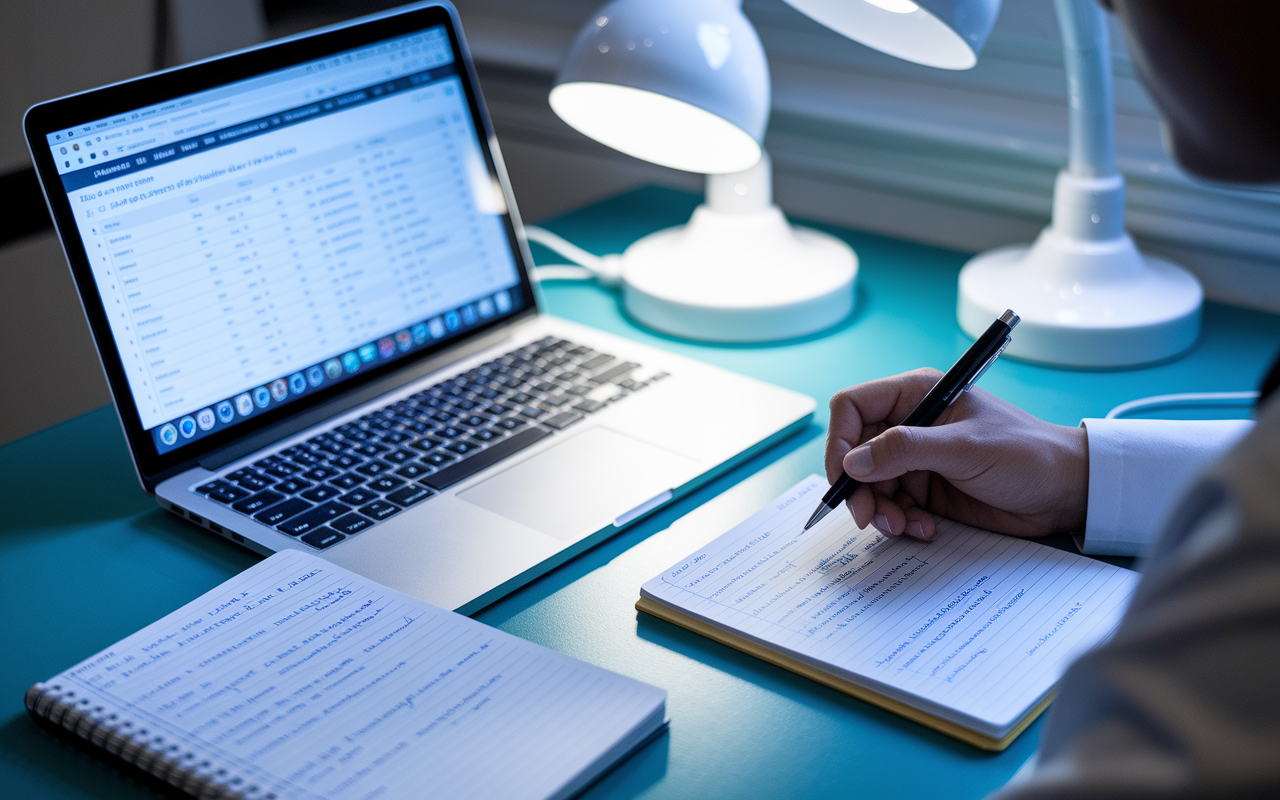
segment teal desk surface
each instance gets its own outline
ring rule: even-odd
[[[807,393],[819,400],[819,413],[808,429],[477,614],[477,619],[551,648],[663,687],[669,692],[670,730],[586,791],[589,798],[710,798],[819,796],[979,798],[1009,778],[1034,751],[1043,723],[1037,722],[1003,754],[982,752],[854,699],[634,610],[640,584],[688,552],[688,531],[724,531],[808,472],[820,472],[827,398],[841,387],[921,366],[947,367],[970,343],[955,323],[956,277],[967,255],[851,231],[826,228],[854,246],[861,260],[856,313],[827,334],[773,345],[719,346],[675,340],[638,328],[620,313],[617,297],[591,284],[550,283],[544,287],[548,311]],[[136,483],[113,411],[104,407],[0,448],[0,573],[3,658],[0,662],[0,786],[5,797],[142,797],[149,790],[35,727],[20,704],[24,690],[146,625],[254,563],[257,557],[159,509]],[[1209,303],[1199,344],[1184,358],[1152,368],[1117,372],[1062,371],[1002,359],[983,380],[983,387],[1050,421],[1070,425],[1131,399],[1165,392],[1255,389],[1280,341],[1280,317]],[[672,191],[645,188],[563,216],[546,227],[597,253],[618,252],[641,235],[686,220],[699,198]]]

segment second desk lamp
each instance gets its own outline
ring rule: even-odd
[[[1186,270],[1163,259],[1140,253],[1124,227],[1125,178],[1115,169],[1113,153],[1113,88],[1107,19],[1094,0],[1055,0],[1068,80],[1069,122],[1068,166],[1058,173],[1054,187],[1052,219],[1033,244],[999,248],[973,257],[960,273],[957,316],[965,333],[977,338],[993,316],[1015,307],[1022,318],[1019,334],[1007,351],[1009,355],[1062,366],[1115,368],[1156,362],[1180,355],[1192,346],[1198,337],[1202,294],[1200,283]],[[1001,0],[786,0],[790,5],[842,35],[899,58],[935,67],[963,70],[973,66],[998,14]]]
[[[529,236],[621,283],[624,307],[629,315],[651,328],[686,338],[727,342],[771,341],[807,335],[841,322],[853,309],[857,259],[849,245],[827,234],[791,226],[772,200],[771,163],[761,147],[770,109],[769,71],[759,37],[740,9],[740,0],[617,0],[598,11],[579,32],[548,99],[555,113],[577,130],[624,153],[667,167],[707,174],[706,198],[686,225],[654,233],[634,243],[618,258],[596,259],[534,229]]]

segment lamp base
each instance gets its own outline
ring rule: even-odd
[[[1127,233],[1102,241],[1087,241],[1063,235],[1050,226],[1043,231],[1033,245],[1000,248],[976,256],[963,267],[959,280],[958,319],[963,330],[976,338],[1006,309],[1014,309],[1022,321],[1005,354],[1061,366],[1107,368],[1130,367],[1166,360],[1187,351],[1198,338],[1203,292],[1197,279],[1184,269],[1168,261],[1140,253]]]
[[[718,342],[760,342],[793,338],[821,331],[845,319],[853,309],[857,259],[853,250],[841,240],[818,231],[792,227],[776,205],[748,213],[724,213],[705,204],[698,207],[687,225],[659,231],[632,244],[623,254],[623,302],[627,313],[644,325],[679,337]]]

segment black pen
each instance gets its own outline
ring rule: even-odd
[[[970,389],[1008,346],[1011,332],[1021,319],[1011,310],[1006,310],[975,342],[966,352],[944,375],[899,425],[923,428],[932,425],[948,406]],[[844,472],[824,495],[821,502],[804,527],[806,531],[824,518],[829,512],[844,503],[862,483]]]

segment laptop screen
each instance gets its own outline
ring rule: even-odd
[[[506,226],[503,196],[485,159],[448,31],[440,25],[222,86],[53,131],[46,138],[78,230],[141,423],[159,454],[166,454],[514,313],[526,302]]]

